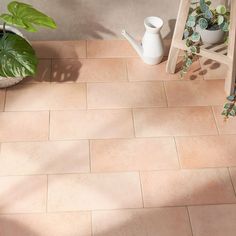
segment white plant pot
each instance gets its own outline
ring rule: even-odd
[[[197,25],[196,30],[200,33],[201,37],[202,40],[204,44],[215,44],[223,42],[224,36],[225,33],[220,29],[218,30],[207,30],[207,29],[205,30],[201,29],[199,25]]]
[[[23,78],[24,77],[0,77],[0,88],[4,88],[12,86],[20,82]],[[6,30],[14,33],[26,39],[23,35],[19,30],[15,28],[10,26],[6,26]],[[3,25],[0,25],[0,30],[4,29],[3,28]]]

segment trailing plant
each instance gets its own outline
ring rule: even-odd
[[[199,27],[202,30],[222,30],[225,34],[224,42],[227,44],[228,42],[228,36],[230,20],[230,12],[225,5],[218,5],[215,9],[211,8],[211,1],[205,0],[191,0],[191,7],[190,7],[188,19],[186,23],[184,32],[183,37],[188,50],[185,50],[184,54],[182,70],[181,71],[181,78],[187,73],[194,60],[197,59],[197,55],[200,51],[200,48],[203,43],[201,38],[201,34],[198,31]],[[236,91],[235,94],[231,96],[227,97],[228,102],[224,105],[224,109],[222,115],[227,119],[230,117],[236,117]]]
[[[36,32],[38,31],[37,27],[45,27],[49,28],[54,29],[56,28],[56,24],[53,19],[32,7],[31,5],[15,1],[8,3],[8,13],[0,14],[0,19],[3,23],[2,31],[0,33],[0,77],[22,77],[31,76],[35,75],[38,61],[34,50],[28,41],[22,37],[18,35],[6,30],[6,25],[8,25],[16,27],[21,28],[29,32]]]
[[[190,9],[188,19],[185,28],[183,38],[185,41],[188,50],[185,51],[182,70],[181,71],[181,77],[185,76],[184,75],[189,69],[197,55],[200,51],[200,47],[202,44],[201,36],[198,31],[198,27],[203,30],[217,30],[221,29],[225,34],[225,42],[229,41],[228,40],[228,36],[230,16],[230,12],[228,10],[225,5],[218,5],[215,9],[211,9],[211,1],[203,0],[196,1],[196,0],[191,1],[192,4]]]

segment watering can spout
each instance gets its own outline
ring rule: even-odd
[[[140,43],[134,39],[131,35],[124,30],[123,29],[121,34],[125,37],[135,50],[142,59],[143,56],[143,49],[141,43]]]

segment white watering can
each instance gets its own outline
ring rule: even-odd
[[[129,34],[124,30],[123,29],[122,34],[129,42],[137,52],[138,54],[146,64],[153,65],[158,64],[162,61],[164,54],[164,47],[162,37],[160,32],[163,26],[163,21],[160,17],[147,17],[144,21],[144,23],[146,30],[141,43],[137,41]]]

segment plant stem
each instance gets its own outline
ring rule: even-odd
[[[6,30],[6,23],[4,21],[3,26],[3,33],[5,36]]]

